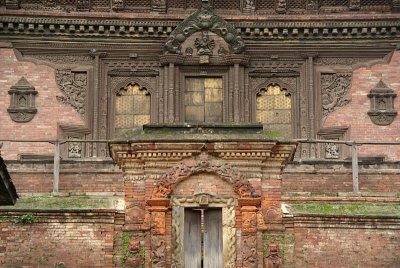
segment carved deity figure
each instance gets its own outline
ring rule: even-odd
[[[244,11],[246,13],[250,13],[255,11],[255,7],[254,0],[245,0]]]
[[[203,30],[201,38],[196,38],[195,42],[195,46],[197,49],[197,53],[199,56],[204,55],[212,55],[212,50],[214,49],[215,45],[215,41],[209,38],[208,34],[205,30],[204,32]]]
[[[138,240],[132,239],[129,244],[129,254],[126,260],[126,266],[129,267],[140,267],[142,260],[140,256],[139,255],[140,247],[140,243]]]
[[[264,259],[264,267],[269,268],[280,268],[282,264],[282,259],[278,251],[278,246],[275,244],[270,244],[268,248],[269,248],[269,252],[266,255]]]

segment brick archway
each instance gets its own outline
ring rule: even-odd
[[[239,171],[234,168],[222,160],[215,158],[203,151],[198,157],[190,159],[184,159],[165,173],[152,191],[152,199],[169,198],[174,189],[177,184],[193,175],[203,172],[212,173],[220,176],[225,181],[231,184],[235,192],[241,198],[246,198],[257,197],[254,189],[247,179],[240,175]]]

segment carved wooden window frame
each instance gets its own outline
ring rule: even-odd
[[[179,69],[179,86],[177,89],[176,96],[178,96],[176,100],[179,104],[179,105],[174,106],[179,109],[175,111],[179,113],[175,116],[178,118],[179,122],[185,122],[185,108],[184,101],[186,89],[186,78],[208,78],[212,77],[217,78],[222,78],[223,82],[223,90],[222,113],[222,123],[228,121],[229,99],[229,66],[222,66],[224,67],[216,66],[208,66],[204,69],[200,67],[196,66],[185,66],[180,68]]]
[[[291,99],[291,116],[292,132],[291,134],[292,138],[296,138],[298,136],[300,123],[299,112],[300,107],[298,101],[299,96],[297,96],[299,92],[298,88],[299,86],[298,77],[289,77],[295,79],[296,79],[296,85],[292,86],[284,82],[278,77],[274,78],[265,78],[265,81],[261,83],[256,85],[251,88],[251,94],[250,99],[251,103],[250,107],[251,113],[251,121],[257,124],[256,112],[257,114],[256,105],[257,95],[263,90],[267,89],[270,86],[279,86],[281,89],[281,91],[286,91],[290,95]],[[281,78],[287,78],[286,76]]]
[[[236,215],[237,199],[230,197],[218,197],[205,193],[201,193],[194,196],[171,196],[172,212],[172,251],[172,267],[184,267],[183,243],[184,229],[183,230],[184,222],[184,208],[197,208],[201,207],[208,208],[222,208],[223,244],[223,249],[224,267],[235,267],[236,259]],[[204,197],[208,199],[207,206],[204,205],[202,201]]]
[[[112,88],[109,88],[108,93],[108,98],[109,102],[107,106],[108,106],[108,137],[115,138],[115,110],[116,92],[122,88],[126,88],[131,85],[137,85],[141,88],[145,88],[145,89],[150,95],[150,123],[158,122],[158,104],[156,98],[156,93],[154,88],[148,83],[140,78],[146,76],[135,75],[137,76],[128,76],[121,82]],[[153,79],[159,79],[156,75]],[[110,79],[110,76],[107,77]]]

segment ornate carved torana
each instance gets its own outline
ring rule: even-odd
[[[37,112],[35,105],[35,97],[38,92],[35,89],[23,76],[8,92],[11,96],[10,105],[7,110],[12,120],[19,123],[31,121]]]
[[[61,103],[71,105],[81,116],[85,116],[85,106],[87,90],[87,72],[75,72],[68,69],[56,69],[56,81],[59,86],[61,91],[65,96],[57,96],[57,100]]]
[[[245,45],[241,37],[233,26],[220,17],[214,14],[212,9],[207,0],[202,2],[202,8],[194,13],[176,27],[169,37],[165,45],[166,51],[173,54],[182,54],[181,47],[182,43],[190,36],[196,32],[203,31],[211,31],[224,39],[230,46],[232,53],[242,53],[245,49]]]
[[[393,99],[397,96],[392,89],[390,89],[381,79],[378,84],[372,89],[368,95],[370,99],[371,103],[370,109],[368,112],[369,117],[370,117],[372,122],[377,125],[390,125],[393,121],[398,112],[394,108],[394,104]]]
[[[322,108],[324,118],[330,113],[339,108],[344,106],[348,104],[351,100],[347,98],[347,94],[351,86],[351,82],[352,74],[350,73],[336,73],[332,74],[321,74]]]

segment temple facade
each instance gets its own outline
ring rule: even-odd
[[[0,0],[0,129],[1,155],[8,167],[7,180],[13,182],[12,196],[14,205],[0,206],[0,267],[172,267],[176,268],[289,267],[399,267],[400,233],[400,97],[400,1],[396,0],[86,0]]]

